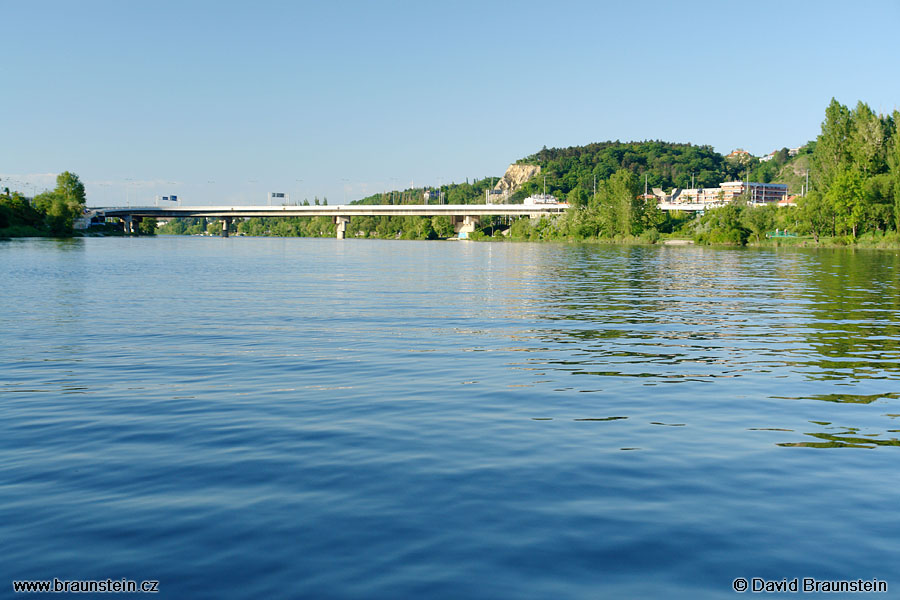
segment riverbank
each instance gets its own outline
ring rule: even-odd
[[[900,249],[900,235],[895,232],[883,233],[877,232],[865,234],[855,239],[850,236],[821,237],[817,240],[812,236],[767,238],[760,241],[749,241],[746,246],[759,247],[791,247],[814,248],[863,248],[886,249]]]
[[[12,226],[0,229],[0,239],[22,238],[31,237],[54,237],[49,232],[29,226],[21,225]]]

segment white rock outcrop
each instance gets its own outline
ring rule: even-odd
[[[497,183],[493,189],[512,194],[524,183],[541,172],[541,167],[537,165],[519,164],[511,164],[506,171],[503,177]]]

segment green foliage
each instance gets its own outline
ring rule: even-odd
[[[775,229],[776,217],[776,213],[779,209],[773,205],[768,206],[747,207],[743,210],[742,219],[742,224],[755,238],[758,243],[765,237],[767,231]]]
[[[76,174],[65,172],[57,176],[57,187],[53,190],[37,195],[30,204],[17,192],[10,192],[8,188],[0,196],[0,229],[9,229],[6,235],[36,235],[69,236],[73,235],[73,222],[84,214],[85,194],[84,186]]]
[[[670,143],[659,141],[629,142],[614,142],[608,141],[584,146],[556,149],[544,149],[517,162],[541,165],[541,175],[526,184],[517,196],[525,197],[543,191],[543,181],[546,176],[547,192],[568,200],[570,191],[578,189],[579,196],[594,188],[595,181],[599,184],[613,176],[617,171],[624,170],[631,172],[637,179],[640,187],[646,182],[648,186],[669,189],[673,187],[690,187],[692,173],[696,185],[700,187],[712,187],[733,176],[735,171],[712,147]]]
[[[442,195],[444,204],[480,204],[485,202],[485,191],[491,189],[497,178],[484,178],[473,183],[451,183],[436,187],[408,188],[404,190],[379,193],[365,197],[351,203],[368,205],[379,204],[426,204],[425,193],[429,192],[431,196],[427,202],[429,204],[439,204],[438,198]]]
[[[445,216],[433,216],[431,219],[431,226],[437,238],[448,238],[453,236],[455,232],[449,217]]]
[[[732,203],[725,206],[708,211],[702,216],[695,230],[694,239],[697,244],[745,245],[751,232],[744,224],[745,220],[744,213],[749,209],[738,203]]]
[[[67,203],[72,203],[80,205],[83,209],[86,199],[84,185],[76,174],[66,171],[57,176],[57,186],[55,191],[65,199]]]
[[[154,218],[146,218],[146,217],[142,219],[138,225],[138,233],[141,235],[156,235],[157,231],[157,220]]]
[[[833,98],[826,110],[826,116],[821,128],[821,133],[818,137],[815,150],[813,154],[813,184],[814,188],[824,193],[829,189],[834,178],[842,166],[848,164],[850,160],[849,140],[851,131],[851,118],[850,111]]]
[[[588,207],[599,212],[603,232],[607,237],[616,238],[622,238],[640,233],[642,217],[642,204],[636,199],[639,192],[639,183],[635,174],[628,170],[620,169],[608,179],[602,182],[595,203]]]
[[[40,233],[44,222],[44,215],[37,210],[19,193],[6,190],[5,194],[0,194],[0,230],[11,228],[20,228]]]
[[[896,130],[898,112],[890,116],[878,116],[862,101],[852,110],[832,99],[827,109],[821,132],[816,141],[812,163],[812,177],[816,196],[811,193],[801,206],[802,226],[808,228],[817,241],[828,228],[826,221],[830,219],[830,235],[835,236],[848,236],[853,241],[865,232],[876,232],[900,229],[900,135]]]
[[[66,236],[72,233],[74,220],[82,216],[84,208],[85,198],[84,187],[77,175],[68,172],[64,172],[57,177],[57,186],[53,191],[40,194],[36,196],[33,202],[34,207],[45,215],[45,224],[48,231],[53,235]]]
[[[802,233],[811,233],[814,237],[815,242],[819,243],[819,238],[827,233],[833,225],[834,221],[834,214],[832,208],[819,191],[813,190],[800,200],[799,205],[801,227]]]
[[[888,196],[892,201],[893,208],[894,228],[900,232],[900,130],[900,112],[895,110],[892,116],[892,120],[894,127],[893,136],[886,146],[887,161],[889,169],[889,173],[888,177],[892,190]]]

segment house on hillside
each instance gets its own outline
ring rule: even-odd
[[[739,148],[732,151],[727,155],[726,154],[726,159],[731,159],[746,160],[753,157],[749,152]]]

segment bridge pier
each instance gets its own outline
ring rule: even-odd
[[[474,232],[479,222],[479,218],[476,216],[451,216],[451,222],[455,231],[460,239],[466,239],[470,233]]]
[[[222,237],[226,238],[229,237],[229,229],[232,223],[232,217],[225,217],[222,221]]]
[[[134,226],[133,217],[130,215],[126,215],[122,220],[123,226],[123,230],[125,234],[130,234],[134,233]]]
[[[350,217],[336,216],[334,218],[334,222],[336,225],[336,239],[345,239],[346,227],[350,220]]]

